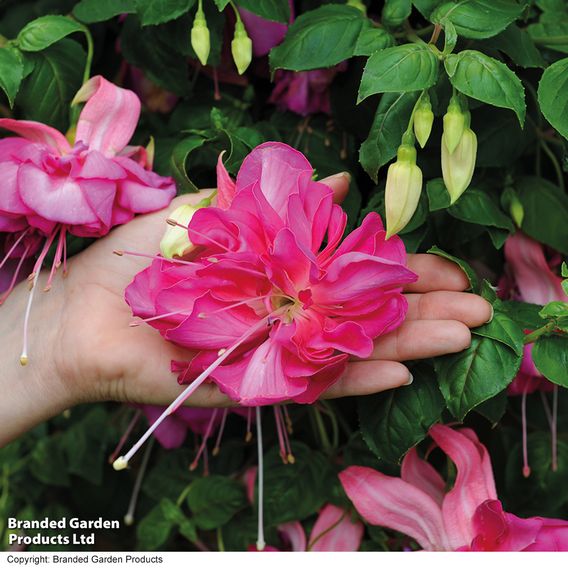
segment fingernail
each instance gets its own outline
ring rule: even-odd
[[[487,320],[486,324],[490,323],[493,320],[494,316],[494,309],[493,305],[490,304],[491,312],[490,318]]]
[[[346,171],[341,172],[328,177],[327,179],[330,180],[335,180],[346,179],[348,183],[350,183],[352,177],[350,173]]]
[[[403,386],[407,386],[412,384],[414,380],[414,379],[413,375],[409,373],[409,377],[406,383],[403,384]]]

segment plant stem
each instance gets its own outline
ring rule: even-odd
[[[564,175],[562,171],[561,167],[555,154],[550,148],[548,144],[545,140],[541,138],[540,141],[540,145],[549,158],[552,164],[556,174],[559,187],[564,191],[565,190]]]
[[[556,321],[553,320],[548,322],[547,324],[525,336],[524,341],[524,345],[535,342],[537,339],[543,335],[550,333],[555,329],[557,325]]]
[[[312,407],[315,420],[323,448],[326,453],[331,453],[332,449],[332,446],[323,421],[320,410],[316,406]]]

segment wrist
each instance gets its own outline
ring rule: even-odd
[[[0,386],[3,394],[0,398],[0,418],[2,425],[0,436],[0,446],[12,440],[31,428],[57,414],[74,404],[76,399],[71,390],[63,383],[58,375],[55,354],[56,340],[60,327],[62,300],[62,290],[57,287],[47,293],[42,292],[46,275],[41,275],[38,281],[28,327],[28,362],[26,366],[21,366],[20,357],[23,341],[24,318],[29,295],[28,282],[23,282],[18,285],[0,309],[0,363],[2,370],[0,374]]]

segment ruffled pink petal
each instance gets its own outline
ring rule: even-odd
[[[268,142],[258,146],[245,158],[238,174],[236,183],[237,193],[247,186],[258,182],[262,192],[270,204],[282,219],[285,219],[286,206],[289,196],[299,192],[299,182],[302,177],[307,184],[312,176],[313,169],[303,154],[282,143],[276,142]]]
[[[354,552],[358,550],[361,543],[364,531],[364,527],[361,522],[352,520],[348,512],[333,505],[329,504],[322,508],[311,532],[310,539],[309,550],[316,552],[320,551],[323,552]]]
[[[456,549],[470,543],[475,535],[472,522],[475,511],[484,501],[497,499],[497,495],[489,456],[486,449],[477,439],[472,431],[460,432],[443,425],[434,425],[430,430],[430,435],[438,445],[457,466],[457,474],[454,486],[446,495],[442,507],[444,522],[452,549]]]
[[[542,526],[536,538],[535,542],[524,549],[526,551],[557,551],[568,552],[568,521],[559,519],[542,518],[536,517],[535,519],[542,521]]]
[[[88,151],[83,154],[83,159],[81,165],[77,160],[77,167],[73,168],[72,173],[73,177],[88,179],[119,180],[127,177],[127,172],[114,160],[108,158],[98,151]]]
[[[227,171],[223,163],[223,157],[224,151],[219,154],[216,168],[217,180],[217,204],[222,209],[228,209],[235,195],[236,189],[236,185]]]
[[[411,448],[402,461],[401,474],[402,480],[420,489],[427,494],[441,507],[445,493],[445,482],[435,468],[425,460],[419,457],[416,448]]]
[[[166,418],[156,429],[153,434],[163,448],[170,449],[180,447],[183,443],[186,437],[188,427],[175,415]],[[151,426],[160,416],[164,409],[163,407],[151,405],[140,405]]]
[[[222,412],[215,412],[215,409],[207,408],[199,408],[181,407],[176,411],[175,415],[180,421],[184,423],[195,433],[203,436],[206,434],[214,414],[215,416],[212,427],[208,436],[214,435],[213,434],[220,424],[222,419]]]
[[[352,321],[348,321],[341,323],[337,323],[333,320],[328,318],[325,327],[319,336],[315,337],[310,346],[317,349],[333,348],[358,357],[365,358],[370,356],[373,350],[373,341],[365,332],[361,325]]]
[[[277,528],[279,534],[284,543],[289,546],[291,551],[296,552],[305,552],[307,544],[305,532],[302,525],[299,521],[295,521],[279,525]]]
[[[60,154],[65,154],[71,152],[71,147],[65,136],[55,129],[39,122],[23,120],[18,120],[5,118],[0,120],[0,127],[11,131],[32,142],[42,144],[51,148]]]
[[[399,531],[415,539],[424,550],[449,550],[440,508],[432,498],[421,490],[398,478],[388,476],[367,467],[351,466],[338,475],[344,489],[360,515],[369,523]]]
[[[568,296],[565,295],[561,286],[562,279],[551,270],[547,262],[542,245],[519,231],[506,240],[504,249],[506,259],[520,294],[520,300],[531,303],[543,305],[551,301],[568,301]]]
[[[18,172],[21,164],[11,161],[4,161],[0,163],[0,170],[2,173],[2,189],[0,192],[0,211],[15,216],[24,215],[30,212],[29,208],[25,204],[22,200],[19,192],[18,183]],[[2,150],[0,145],[0,151]]]
[[[92,78],[83,85],[74,98],[74,103],[86,102],[77,123],[76,141],[85,143],[91,149],[97,150],[108,156],[114,156],[122,150],[131,139],[137,125],[140,113],[140,99],[131,91],[117,87],[99,75]]]

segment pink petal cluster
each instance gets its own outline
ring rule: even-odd
[[[440,449],[455,463],[457,474],[453,487],[446,492],[446,482],[430,464],[419,457],[415,448],[404,457],[400,478],[386,475],[367,467],[352,466],[340,473],[340,480],[348,496],[361,516],[369,523],[399,531],[415,539],[424,550],[469,551],[568,551],[568,521],[536,517],[524,519],[503,511],[497,496],[490,458],[487,450],[472,430],[464,428],[458,431],[442,425],[434,425],[429,432]]]
[[[370,212],[359,227],[340,244],[346,225],[346,215],[334,201],[330,187],[312,180],[313,168],[301,153],[282,143],[269,142],[258,147],[244,160],[235,184],[218,161],[218,206],[199,209],[192,218],[187,232],[196,249],[186,263],[157,259],[136,277],[126,291],[126,298],[136,316],[147,319],[168,340],[197,353],[181,376],[182,382],[190,382],[219,358],[210,375],[224,393],[244,405],[272,404],[291,399],[301,403],[311,403],[343,374],[349,356],[368,357],[373,350],[373,339],[396,328],[404,319],[408,307],[401,287],[417,278],[405,265],[406,255],[402,241],[395,236],[387,241],[379,215]]]
[[[264,552],[277,551],[303,552],[307,551],[318,552],[356,552],[360,547],[364,532],[364,527],[361,522],[352,519],[349,512],[331,504],[326,504],[321,509],[313,526],[308,540],[305,530],[299,521],[294,521],[282,524],[277,527],[281,543],[279,548],[269,545],[264,548]],[[254,494],[257,471],[257,467],[250,467],[245,474],[245,480],[247,496],[250,503],[254,503]],[[256,546],[251,545],[249,551],[257,551]]]
[[[554,301],[568,301],[568,296],[565,295],[561,285],[562,279],[554,270],[561,263],[561,256],[557,253],[546,255],[545,246],[518,231],[507,239],[504,249],[506,262],[505,273],[499,283],[501,297],[541,305]],[[540,373],[536,368],[532,359],[532,344],[527,344],[524,349],[524,355],[519,373],[509,387],[508,392],[512,395],[520,395],[524,393],[531,393],[537,390],[552,390],[552,385]]]

